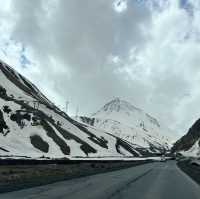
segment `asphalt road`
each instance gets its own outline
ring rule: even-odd
[[[193,181],[185,174],[177,168],[175,161],[169,161],[165,163],[152,163],[117,171],[82,178],[78,179],[74,179],[69,181],[60,182],[44,186],[9,193],[0,195],[0,199],[135,199],[200,199],[200,186]]]

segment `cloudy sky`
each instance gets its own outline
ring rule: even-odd
[[[156,117],[179,134],[184,134],[194,121],[200,117],[200,27],[200,1],[193,0],[66,0],[0,0],[0,59],[5,61],[31,80],[56,104],[63,107],[66,101],[70,101],[70,114],[75,114],[76,107],[79,106],[80,114],[86,114],[93,113],[112,98],[119,97],[128,101]]]

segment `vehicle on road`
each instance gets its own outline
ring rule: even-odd
[[[166,158],[164,154],[163,156],[162,154],[160,162],[161,161],[162,162],[166,162]]]

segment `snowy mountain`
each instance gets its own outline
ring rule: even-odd
[[[139,148],[147,148],[150,152],[154,153],[160,151],[164,149],[168,150],[171,146],[172,142],[170,138],[165,135],[170,135],[170,130],[161,126],[157,119],[146,113],[142,110],[138,108],[123,100],[116,98],[108,103],[95,113],[90,116],[92,117],[83,117],[75,118],[79,121],[94,127],[105,131],[111,134],[119,137],[131,143]]]
[[[0,158],[38,158],[42,157],[53,158],[62,158],[91,157],[106,157],[123,158],[128,156],[137,157],[151,154],[148,150],[142,149],[126,140],[115,135],[85,124],[81,124],[71,118],[59,109],[50,101],[28,80],[8,65],[0,61]]]
[[[184,156],[199,157],[200,157],[200,119],[198,120],[197,120],[189,130],[187,134],[185,135],[175,143],[172,149],[173,152],[178,152],[184,155]]]

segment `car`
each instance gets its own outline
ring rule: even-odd
[[[160,162],[166,162],[166,158],[163,154],[163,156],[161,156],[161,158]]]

